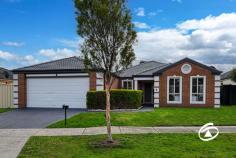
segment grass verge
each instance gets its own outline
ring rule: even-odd
[[[215,140],[208,142],[204,142],[200,140],[196,134],[141,134],[137,135],[113,135],[114,139],[118,140],[122,143],[117,147],[110,148],[106,147],[96,147],[90,144],[106,139],[106,135],[90,136],[74,136],[46,137],[31,137],[24,147],[19,156],[19,158],[33,157],[36,158],[46,158],[50,157],[71,158],[77,157],[86,158],[125,158],[123,157],[132,158],[141,158],[145,157],[150,158],[165,158],[169,157],[188,158],[211,158],[231,158],[236,157],[236,152],[235,148],[236,140],[236,134],[220,134]]]
[[[202,125],[209,122],[213,122],[216,125],[236,125],[236,106],[231,106],[229,107],[222,107],[218,109],[212,108],[158,108],[153,111],[149,112],[129,112],[111,113],[111,121],[113,126],[183,126]],[[89,127],[104,126],[106,125],[105,118],[105,113],[101,112],[87,112],[85,113],[81,113],[72,117],[67,120],[67,125],[66,127],[70,128]],[[57,122],[48,126],[50,128],[65,128],[63,119],[62,121]]]
[[[11,110],[13,109],[7,108],[0,108],[0,113],[6,112]]]

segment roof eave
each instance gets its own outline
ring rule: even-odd
[[[80,73],[92,71],[97,71],[102,72],[102,70],[96,69],[64,69],[48,70],[26,70],[16,69],[11,72],[16,73],[77,73],[75,72]]]
[[[133,75],[133,79],[135,77],[153,77],[153,75]]]

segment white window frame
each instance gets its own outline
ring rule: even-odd
[[[182,104],[182,76],[168,76],[167,79],[167,103],[170,104]],[[169,83],[170,79],[179,79],[180,81],[180,86],[179,84],[180,90],[180,100],[178,101],[170,101],[169,98]]]
[[[124,82],[131,82],[131,89],[129,90],[133,90],[133,80],[127,79],[126,80],[122,80],[122,89],[128,89],[124,87]]]
[[[198,76],[191,76],[190,79],[190,104],[205,104],[206,102],[206,76],[202,76],[196,75]],[[204,87],[203,92],[203,101],[193,101],[192,94],[193,94],[192,91],[192,82],[193,78],[203,78],[204,79],[203,84],[203,89]]]

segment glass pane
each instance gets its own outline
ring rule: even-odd
[[[170,79],[169,82],[169,93],[174,93],[174,79]]]
[[[195,85],[193,86],[192,87],[192,93],[197,93],[197,86]]]
[[[180,89],[179,85],[176,85],[175,88],[175,93],[180,93]]]
[[[193,86],[197,86],[197,78],[193,78],[192,80],[192,84]]]
[[[192,94],[192,101],[197,101],[198,95],[196,94]]]
[[[183,70],[184,72],[188,72],[190,68],[190,66],[188,65],[184,65]]]
[[[175,101],[180,101],[180,94],[175,94]]]
[[[123,88],[127,89],[127,81],[124,81],[123,84]]]
[[[174,93],[174,86],[173,85],[171,86],[170,84],[169,89],[169,93]]]
[[[175,101],[175,97],[174,94],[169,94],[169,101]]]
[[[132,82],[130,81],[128,81],[128,89],[132,89]]]
[[[203,94],[198,94],[197,101],[203,101]]]
[[[179,93],[180,91],[180,79],[175,79],[175,93]]]
[[[205,79],[201,78],[198,78],[198,85],[203,85],[203,80]]]
[[[203,93],[203,89],[204,89],[203,85],[199,85],[198,88],[198,93]]]
[[[169,85],[173,86],[174,84],[174,79],[170,79],[169,81]]]

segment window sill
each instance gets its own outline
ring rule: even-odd
[[[204,102],[190,102],[190,104],[196,105],[197,104],[207,104]]]
[[[167,104],[182,104],[182,102],[173,102],[167,101]]]

